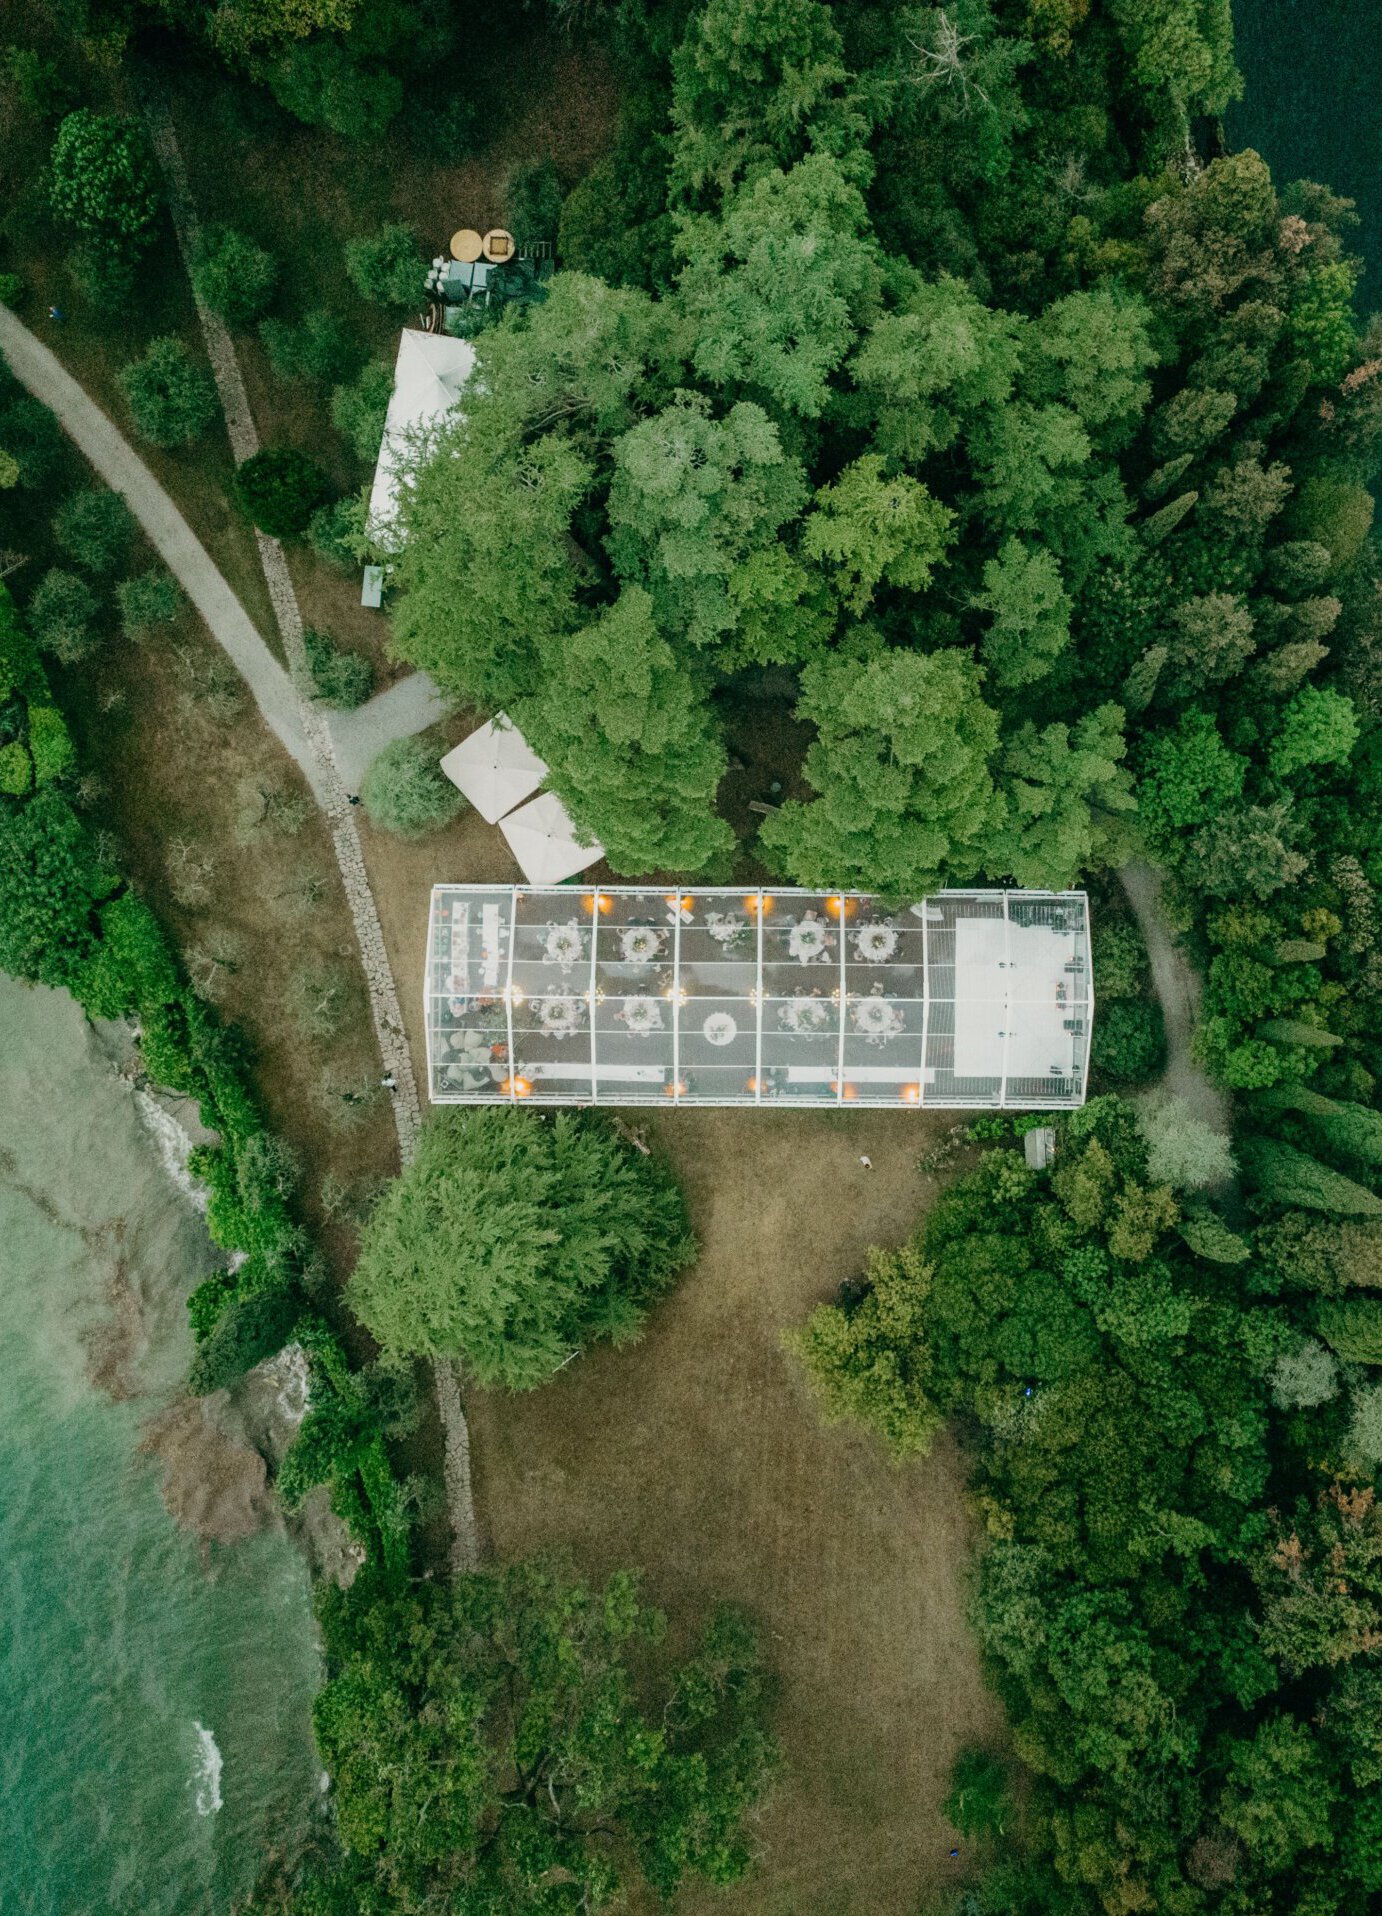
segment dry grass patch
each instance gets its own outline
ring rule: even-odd
[[[174,636],[140,647],[116,639],[65,678],[60,697],[71,716],[82,766],[102,783],[88,816],[115,835],[122,867],[154,906],[188,960],[196,982],[249,1038],[254,1082],[272,1126],[289,1139],[303,1161],[308,1214],[322,1226],[316,1195],[328,1173],[345,1186],[373,1182],[397,1169],[396,1145],[386,1099],[346,1112],[323,1102],[323,1079],[370,1093],[382,1075],[353,929],[327,829],[296,768],[265,726],[220,652],[194,618],[185,614]],[[251,823],[266,798],[302,821],[290,833]],[[352,1252],[349,1235],[337,1225],[324,1232],[339,1269]],[[329,1016],[320,1001],[331,990]]]
[[[478,1494],[489,1547],[500,1560],[538,1551],[565,1551],[592,1577],[627,1564],[645,1568],[649,1596],[669,1610],[676,1631],[721,1596],[735,1599],[757,1615],[783,1686],[777,1713],[785,1770],[757,1825],[760,1871],[731,1895],[690,1893],[678,1908],[740,1916],[913,1913],[922,1890],[949,1877],[952,1836],[940,1812],[949,1766],[961,1745],[1001,1733],[998,1706],[984,1689],[964,1611],[972,1540],[956,1453],[945,1441],[924,1462],[894,1470],[874,1442],[851,1430],[825,1430],[779,1335],[859,1267],[867,1244],[898,1242],[915,1224],[923,1189],[915,1160],[950,1121],[904,1113],[794,1114],[689,1111],[657,1116],[648,1127],[681,1175],[704,1250],[694,1270],[655,1313],[639,1346],[581,1357],[543,1390],[523,1398],[471,1394]]]

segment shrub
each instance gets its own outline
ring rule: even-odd
[[[353,709],[366,702],[373,688],[373,670],[368,660],[360,655],[339,648],[327,634],[308,628],[303,635],[313,698],[337,709]]]
[[[1234,1162],[1229,1138],[1195,1116],[1183,1098],[1174,1096],[1149,1101],[1139,1112],[1138,1123],[1148,1149],[1148,1175],[1154,1183],[1169,1185],[1178,1190],[1193,1190],[1225,1183],[1233,1177]]]
[[[357,544],[363,532],[364,514],[360,499],[344,498],[321,507],[312,515],[307,528],[307,541],[313,552],[326,563],[345,571],[354,570],[359,563]]]
[[[269,85],[280,106],[307,125],[323,125],[348,138],[360,141],[376,140],[386,130],[403,103],[403,81],[382,66],[368,66],[358,62],[338,39],[322,36],[301,41],[283,53],[268,70]]]
[[[1117,1000],[1096,1011],[1091,1041],[1090,1067],[1114,1084],[1136,1084],[1150,1079],[1161,1069],[1165,1056],[1164,1029],[1159,1008],[1148,1000]]]
[[[194,287],[202,302],[233,328],[243,328],[259,318],[268,306],[278,280],[278,267],[271,254],[243,233],[228,227],[217,227],[204,237],[199,258],[193,272]]]
[[[136,642],[145,641],[157,627],[169,624],[178,617],[185,604],[184,595],[171,574],[159,568],[152,568],[121,583],[115,590],[122,631],[126,637]]]
[[[504,194],[506,224],[519,244],[536,240],[555,242],[561,217],[564,197],[560,179],[553,161],[548,158],[521,169],[510,176]]]
[[[347,274],[363,298],[388,308],[416,311],[424,299],[427,264],[413,230],[404,223],[385,224],[376,234],[348,242],[345,253]]]
[[[82,108],[64,118],[58,130],[50,163],[50,199],[56,216],[85,236],[127,251],[139,249],[147,240],[159,207],[158,174],[141,126],[137,119]]]
[[[97,612],[97,602],[88,584],[78,575],[53,567],[46,573],[35,591],[28,608],[28,620],[38,645],[67,665],[88,654],[96,642],[92,624]]]
[[[120,382],[137,431],[151,444],[165,448],[179,447],[197,438],[211,426],[218,413],[217,393],[209,373],[195,362],[186,345],[174,336],[153,340],[142,360],[129,363],[120,373]]]
[[[63,435],[52,413],[40,402],[27,396],[19,396],[0,407],[0,443],[17,464],[17,485],[24,491],[41,491],[49,485],[58,471],[63,455]]]
[[[353,383],[336,387],[331,400],[332,425],[349,441],[358,458],[371,465],[379,455],[387,411],[393,387],[393,370],[381,360],[366,365]]]
[[[463,810],[466,801],[439,771],[434,751],[415,737],[392,741],[374,759],[365,775],[360,796],[371,822],[379,828],[403,836],[419,836],[446,824]]]
[[[425,1127],[417,1157],[385,1193],[366,1230],[349,1293],[359,1315],[385,1350],[396,1354],[462,1357],[482,1385],[526,1390],[544,1382],[567,1357],[596,1339],[622,1344],[639,1334],[645,1312],[695,1253],[684,1204],[667,1170],[622,1141],[604,1115],[564,1112],[551,1119],[521,1108],[455,1111],[433,1118]]]
[[[952,1771],[950,1791],[944,1803],[944,1814],[966,1840],[1004,1836],[1011,1811],[1008,1776],[1005,1766],[992,1755],[980,1750],[965,1750],[957,1757]]]
[[[69,771],[75,765],[76,755],[69,732],[61,714],[55,706],[31,704],[29,710],[29,749],[33,764],[35,785],[41,787]]]
[[[233,1296],[222,1306],[193,1363],[188,1387],[195,1393],[207,1393],[229,1386],[247,1371],[279,1350],[288,1342],[303,1308],[302,1296],[294,1285],[263,1290],[245,1297]]]
[[[295,537],[304,530],[314,510],[325,502],[331,489],[323,472],[308,456],[293,448],[269,447],[252,456],[238,467],[234,482],[235,499],[253,524],[270,536],[282,539]]]
[[[32,777],[32,764],[27,748],[22,742],[15,740],[0,747],[0,793],[13,796],[23,795],[29,790]]]
[[[95,486],[71,495],[54,515],[53,528],[56,542],[68,555],[91,572],[104,575],[118,571],[126,559],[136,523],[121,496],[105,487]]]
[[[331,308],[314,309],[296,326],[274,319],[265,319],[260,328],[260,337],[275,373],[284,380],[334,385],[353,377],[363,356],[361,346],[346,321]]]

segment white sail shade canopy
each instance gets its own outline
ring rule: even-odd
[[[499,825],[530,885],[555,886],[601,860],[605,849],[598,843],[583,845],[578,842],[575,825],[558,797],[548,791],[505,817]]]
[[[495,824],[536,791],[548,773],[546,763],[531,749],[521,731],[501,712],[441,758],[440,770],[462,792],[486,823]]]

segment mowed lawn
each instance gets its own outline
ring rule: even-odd
[[[965,1609],[974,1538],[962,1497],[960,1459],[946,1440],[923,1462],[895,1469],[872,1440],[851,1430],[825,1430],[780,1334],[859,1267],[867,1245],[898,1243],[914,1225],[931,1186],[916,1172],[917,1157],[949,1124],[949,1115],[687,1112],[656,1114],[646,1128],[682,1178],[703,1248],[698,1263],[654,1314],[641,1344],[581,1357],[544,1389],[525,1397],[470,1394],[478,1492],[487,1545],[498,1560],[544,1551],[567,1553],[590,1576],[641,1565],[648,1595],[671,1614],[672,1640],[719,1598],[732,1598],[755,1614],[782,1685],[776,1714],[785,1767],[754,1828],[761,1862],[754,1878],[730,1893],[690,1891],[677,1908],[749,1916],[911,1915],[921,1893],[957,1871],[941,1809],[950,1761],[963,1744],[1002,1737],[1000,1711],[984,1689]]]

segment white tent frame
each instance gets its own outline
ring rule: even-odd
[[[726,888],[684,887],[669,895],[651,887],[437,885],[432,894],[424,1000],[429,1093],[432,1103],[515,1103],[526,1099],[541,1105],[663,1105],[836,1108],[856,1098],[869,1108],[1071,1109],[1085,1102],[1094,1003],[1087,894],[986,890],[943,892],[888,914],[870,894],[778,888],[736,894]],[[764,1068],[765,1009],[782,998],[765,990],[765,938],[770,909],[789,913],[795,903],[832,914],[839,954],[809,976],[831,985],[839,1036],[834,1070],[807,1066],[804,1077],[823,1088],[774,1092]],[[695,1019],[716,1001],[684,964],[683,928],[704,901],[731,902],[737,897],[756,921],[750,990],[719,1002],[752,1009],[752,1075],[739,1091],[719,1096],[685,1088],[683,1030],[693,1038]],[[602,933],[618,932],[623,920],[603,927],[602,915],[622,903],[657,910],[667,925],[668,1048],[649,1047],[647,1066],[606,1064],[603,1083],[597,1045]],[[857,912],[861,920],[904,929],[920,947],[922,978],[915,1069],[866,1063],[847,1010],[867,996],[858,977],[851,986],[847,927]],[[514,1006],[530,996],[516,986],[514,968],[520,927],[530,934],[574,920],[590,943],[587,981],[580,989],[554,967],[550,991],[585,1005],[583,1038],[543,1080],[525,1079],[521,1049],[537,1042],[515,1031]],[[455,1088],[447,1051],[470,1019],[492,1018],[503,1002],[504,1062],[489,1065],[490,1082]],[[1034,1026],[1069,1048],[1069,1071],[1052,1066],[1049,1090],[1034,1077],[1009,1078],[1009,1036],[1025,1009]],[[983,1079],[955,1078],[956,1005],[984,1005],[1002,1068]],[[988,982],[974,964],[963,983],[955,982],[955,926],[985,921],[1000,931],[1004,958],[994,957]],[[504,955],[502,989],[491,944],[483,947],[493,984],[475,983],[475,927],[483,917],[492,932],[497,921]],[[1031,933],[1046,927],[1057,935],[1049,960],[1037,961]],[[875,995],[891,960],[869,965]],[[617,954],[604,946],[603,961],[618,965]],[[917,968],[911,959],[899,968],[911,979]],[[530,978],[535,965],[530,950],[523,961]],[[610,984],[610,991],[648,988]],[[1025,937],[1014,946],[1014,925]]]

